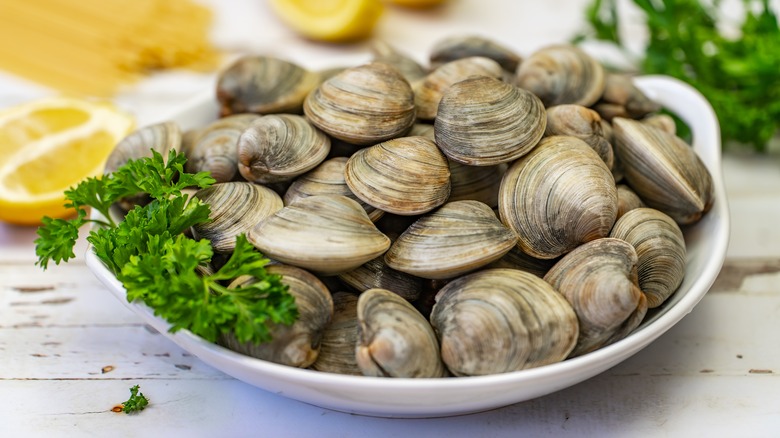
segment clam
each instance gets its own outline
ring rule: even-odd
[[[505,71],[513,73],[516,71],[521,61],[521,57],[512,50],[490,39],[474,35],[469,35],[465,36],[455,36],[446,38],[436,43],[432,48],[429,56],[431,65],[436,66],[459,59],[475,56],[485,57],[496,61]]]
[[[391,45],[383,41],[374,41],[371,45],[371,51],[373,54],[373,61],[387,64],[397,69],[398,71],[410,84],[425,77],[427,73],[423,67],[409,56],[401,52]]]
[[[286,114],[277,114],[260,117],[242,133],[238,140],[238,170],[246,180],[259,183],[271,183],[289,180],[314,168],[326,158],[330,149],[330,139],[324,134],[315,128],[302,116]]]
[[[389,267],[413,275],[430,279],[442,279],[453,278],[486,265],[500,258],[516,245],[517,239],[513,232],[501,223],[488,205],[477,201],[466,200],[460,201],[448,202],[434,212],[424,216],[412,224],[392,245],[385,255],[385,261]]]
[[[410,129],[415,120],[414,95],[410,85],[395,68],[383,63],[375,62],[369,64],[347,69],[325,81],[307,96],[304,105],[304,112],[311,123],[333,137],[353,144],[364,145],[375,144],[402,135]]]
[[[670,115],[666,114],[650,114],[639,121],[659,129],[673,135],[676,135],[676,124],[674,120]]]
[[[401,137],[359,150],[347,160],[344,174],[346,183],[354,194],[363,201],[383,211],[403,215],[413,215],[425,213],[444,203],[450,195],[450,172],[446,159],[434,142],[424,137]]]
[[[129,161],[152,156],[151,150],[154,150],[162,155],[163,159],[167,161],[169,151],[181,149],[182,134],[178,125],[173,122],[162,122],[135,130],[119,142],[112,151],[106,161],[104,170],[105,174],[113,173]]]
[[[430,320],[440,341],[442,359],[451,373],[458,376],[484,375],[510,372],[544,365],[561,361],[566,358],[575,346],[578,336],[577,315],[562,295],[542,279],[527,272],[509,269],[488,269],[457,278],[443,287],[437,294]]]
[[[445,92],[454,84],[469,78],[486,76],[498,79],[502,78],[502,71],[501,66],[491,59],[482,57],[470,57],[450,62],[439,67],[430,73],[422,80],[415,84],[414,91],[414,97],[417,110],[417,118],[425,120],[434,120],[437,116],[439,104]]]
[[[586,243],[576,248],[567,254],[551,268],[543,278],[566,298],[576,313],[579,324],[579,335],[576,346],[569,356],[579,356],[618,340],[634,330],[641,322],[647,310],[647,300],[638,285],[637,268],[638,258],[633,246],[623,240],[611,238],[603,238]]]
[[[294,63],[268,56],[246,56],[239,59],[219,74],[217,82],[217,96],[222,116],[240,113],[256,113],[260,114],[283,113],[293,113],[300,114],[304,99],[320,82],[320,76]]]
[[[283,207],[282,199],[273,191],[263,186],[247,182],[227,182],[212,185],[195,193],[195,197],[210,205],[211,209],[209,216],[210,221],[194,225],[192,229],[193,235],[196,239],[204,238],[209,239],[215,251],[221,253],[229,253],[234,250],[236,237],[240,234],[245,234],[257,224]]]
[[[360,369],[357,364],[355,350],[358,338],[357,303],[359,298],[354,294],[347,292],[334,292],[332,296],[334,311],[331,323],[324,329],[320,344],[320,350],[316,360],[310,367],[318,371],[351,375],[362,375]]]
[[[544,133],[546,122],[545,110],[540,100],[529,92],[493,78],[481,77],[464,80],[451,86],[444,95],[439,106],[439,112],[434,124],[436,143],[449,158],[463,164],[481,166],[491,166],[512,161],[529,152],[536,144]]]
[[[428,378],[446,376],[446,370],[441,360],[438,341],[428,321],[410,304],[395,293],[382,289],[369,289],[359,296],[357,310],[359,329],[356,357],[358,366],[364,375],[382,377]]]
[[[218,182],[225,182],[234,180],[238,173],[238,140],[243,131],[261,116],[254,114],[236,114],[219,119],[198,132],[196,137],[186,149],[187,161],[185,170],[190,173],[206,171]]]
[[[611,73],[606,75],[605,80],[605,88],[600,100],[593,107],[604,119],[611,120],[616,117],[632,118],[637,119],[645,116],[660,109],[660,105],[650,99],[634,85],[632,77],[628,75]]]
[[[337,157],[326,160],[312,170],[298,177],[290,186],[285,193],[284,198],[284,204],[288,205],[301,198],[316,195],[341,195],[346,196],[360,203],[365,210],[371,220],[375,222],[385,213],[365,203],[355,196],[346,184],[344,177],[344,171],[347,161],[347,157]]]
[[[513,163],[504,175],[501,183],[499,197],[499,214],[502,222],[514,231],[519,237],[518,245],[522,251],[536,258],[551,259],[570,251],[581,244],[608,235],[617,215],[617,193],[612,174],[598,155],[583,140],[567,136],[545,137],[530,153]]]
[[[569,45],[554,45],[538,50],[525,60],[517,69],[516,84],[538,96],[548,107],[561,104],[576,104],[584,106],[590,106],[596,102],[604,92],[605,84],[605,73],[601,64],[579,48]]]
[[[410,131],[408,132],[407,136],[422,136],[427,138],[435,142],[434,127],[432,124],[422,123],[415,123],[412,127]]]
[[[355,269],[341,274],[337,277],[346,284],[360,292],[370,289],[376,288],[389,290],[397,294],[408,301],[413,301],[419,298],[421,292],[424,286],[422,278],[412,275],[390,268],[385,262],[382,255],[367,262]]]
[[[616,147],[622,163],[626,181],[648,206],[664,212],[680,224],[696,223],[711,207],[714,199],[713,185],[711,175],[701,160],[691,147],[678,137],[653,127],[631,119],[615,118],[613,122]]]
[[[384,253],[390,245],[390,240],[375,227],[360,204],[348,197],[336,195],[316,195],[301,199],[283,208],[255,226],[247,235],[248,240],[264,254],[278,261],[308,269],[323,275],[333,275],[351,270]]]
[[[556,135],[566,135],[580,138],[593,148],[607,165],[611,170],[614,165],[614,155],[612,146],[603,134],[601,118],[597,112],[583,106],[571,104],[563,104],[546,109],[547,121],[545,135],[549,136]]]
[[[648,307],[655,308],[662,304],[679,286],[684,278],[686,262],[686,247],[683,235],[678,225],[672,218],[657,210],[649,208],[638,208],[626,212],[616,223],[609,236],[622,239],[633,245],[638,256],[638,265],[639,285],[647,296]]]
[[[271,341],[262,344],[242,343],[231,334],[222,334],[217,341],[220,345],[243,354],[272,362],[295,367],[304,368],[309,367],[317,358],[320,349],[321,339],[326,326],[330,323],[333,313],[333,303],[330,292],[314,275],[302,269],[285,265],[271,265],[266,267],[267,273],[280,275],[284,283],[289,287],[288,292],[294,297],[299,316],[292,325],[275,324],[271,329]],[[228,287],[235,288],[254,283],[257,280],[249,276],[243,276],[233,281]]]
[[[498,205],[498,190],[500,185],[500,181],[508,166],[503,163],[493,166],[470,166],[448,159],[451,177],[451,192],[448,201],[473,200],[482,202],[493,208]]]
[[[628,186],[624,184],[617,184],[618,207],[617,220],[627,212],[633,209],[638,208],[646,207],[646,206],[639,196]]]
[[[516,246],[500,258],[486,267],[491,268],[500,268],[515,269],[531,273],[541,278],[546,274],[549,270],[559,259],[541,259],[535,258],[525,253]]]

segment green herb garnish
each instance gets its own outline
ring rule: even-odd
[[[684,80],[700,91],[711,103],[719,119],[724,145],[729,141],[752,145],[757,151],[766,151],[769,142],[780,127],[780,37],[777,17],[770,7],[768,0],[743,0],[746,13],[739,37],[733,38],[725,37],[720,30],[717,9],[719,2],[708,3],[697,0],[632,0],[644,12],[649,35],[649,40],[643,58],[639,59],[637,65],[642,72],[650,74],[665,74]],[[610,41],[628,53],[626,42],[621,37],[617,0],[594,0],[585,11],[590,30],[577,38],[576,42],[588,38]]]
[[[68,207],[76,210],[76,217],[69,220],[44,218],[36,240],[37,264],[46,269],[50,260],[56,264],[74,257],[73,248],[78,237],[79,228],[90,222],[101,225],[91,230],[87,240],[93,245],[95,253],[117,277],[126,289],[128,301],[141,300],[171,324],[171,333],[184,328],[214,343],[220,335],[230,333],[242,342],[262,343],[271,340],[269,325],[274,324],[292,324],[297,317],[295,302],[279,275],[269,274],[264,267],[269,261],[251,245],[242,234],[236,241],[236,248],[227,263],[215,273],[201,276],[196,270],[212,261],[213,250],[208,240],[193,240],[181,234],[190,227],[209,220],[210,207],[198,199],[182,195],[182,189],[193,186],[206,188],[215,182],[207,173],[189,174],[184,172],[185,155],[171,151],[166,164],[160,154],[153,151],[153,157],[131,161],[110,175],[86,180],[65,193]],[[112,220],[109,209],[116,200],[146,192],[153,199],[148,205],[135,207],[119,223]],[[229,290],[224,284],[245,274],[256,278],[255,283]],[[86,205],[100,212],[106,220],[88,218]]]
[[[139,392],[139,385],[136,385],[130,388],[131,395],[129,399],[122,404],[122,411],[127,414],[141,411],[145,409],[149,404],[149,400],[143,395],[145,394]]]

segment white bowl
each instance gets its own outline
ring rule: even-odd
[[[690,312],[705,294],[716,278],[724,261],[729,233],[729,216],[721,169],[721,150],[719,128],[715,114],[706,100],[695,90],[683,82],[663,76],[638,77],[637,84],[648,96],[679,116],[689,124],[693,132],[693,146],[711,173],[715,187],[715,202],[711,211],[696,225],[684,228],[687,248],[687,263],[685,279],[676,293],[656,312],[649,315],[640,328],[623,340],[583,356],[546,366],[503,374],[474,377],[432,379],[400,379],[340,375],[288,367],[245,356],[206,341],[186,330],[171,334],[167,322],[154,316],[152,310],[140,303],[128,303],[122,285],[94,254],[90,247],[86,255],[87,265],[115,296],[145,321],[178,345],[211,366],[247,383],[280,395],[322,407],[353,413],[390,417],[424,417],[445,416],[482,411],[527,400],[557,391],[593,377],[635,354],[668,330]],[[217,105],[211,92],[195,98],[169,117],[184,129],[202,126],[217,117]]]

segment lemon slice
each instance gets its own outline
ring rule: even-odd
[[[26,103],[0,111],[0,220],[20,224],[38,224],[43,216],[63,217],[70,212],[63,207],[65,201],[63,192],[87,177],[101,174],[106,159],[115,146],[134,126],[134,120],[108,103],[98,103],[63,97],[52,97]]]
[[[358,40],[368,37],[371,33],[383,11],[383,6],[380,0],[271,0],[271,6],[283,21],[299,33],[311,39],[333,42],[341,42]]]

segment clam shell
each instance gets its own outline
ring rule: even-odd
[[[282,199],[273,191],[263,186],[247,182],[227,182],[215,184],[210,187],[197,191],[194,196],[210,205],[209,222],[197,224],[192,227],[193,236],[197,239],[205,238],[211,241],[212,246],[217,253],[229,253],[234,250],[236,237],[240,234],[245,234],[257,224],[283,207]]]
[[[541,259],[535,258],[523,252],[516,246],[500,258],[486,267],[491,268],[498,268],[515,269],[528,272],[542,278],[559,259]]]
[[[547,109],[547,122],[545,136],[562,135],[574,136],[581,139],[594,149],[611,170],[614,165],[614,158],[613,147],[605,137],[602,130],[601,118],[597,112],[583,106],[571,104],[562,104]]]
[[[182,134],[178,125],[173,122],[162,122],[135,130],[119,142],[106,160],[104,171],[105,174],[113,173],[129,161],[152,156],[151,149],[158,151],[166,162],[170,150],[179,150],[182,142]]]
[[[569,356],[579,356],[618,340],[616,333],[625,336],[638,326],[647,311],[647,301],[638,284],[637,269],[638,258],[633,246],[621,239],[603,238],[586,243],[576,248],[567,254],[551,268],[543,279],[549,283],[564,296],[571,305],[577,315],[580,332],[576,346]]]
[[[351,287],[360,292],[370,289],[380,288],[389,290],[397,294],[408,301],[413,301],[418,299],[424,286],[422,278],[415,276],[391,268],[385,263],[383,255],[367,262],[355,269],[339,275],[338,278]]]
[[[675,136],[677,128],[674,119],[670,115],[666,114],[652,114],[647,116],[640,120],[641,122],[649,125],[659,129]]]
[[[344,171],[347,161],[347,157],[337,157],[326,160],[312,170],[302,175],[295,180],[286,191],[283,199],[286,206],[301,198],[316,195],[341,195],[346,196],[360,203],[372,221],[378,220],[385,212],[365,203],[352,193],[352,192],[346,184],[344,177]]]
[[[464,200],[474,200],[482,202],[493,208],[498,205],[498,195],[501,179],[508,166],[504,163],[494,166],[470,166],[462,164],[448,158],[450,171],[451,191],[448,202]]]
[[[190,173],[206,171],[218,182],[225,182],[234,180],[238,173],[238,140],[243,131],[261,116],[254,114],[238,114],[221,118],[199,131],[196,138],[186,150],[187,160],[185,170]]]
[[[517,69],[521,61],[521,57],[512,50],[490,39],[474,35],[468,35],[464,36],[454,36],[446,38],[438,42],[432,47],[429,57],[431,65],[439,65],[459,59],[475,56],[485,57],[494,60],[506,71],[514,73]]]
[[[410,83],[412,83],[426,76],[427,72],[420,64],[407,55],[401,52],[391,45],[386,42],[377,40],[371,44],[371,51],[373,55],[373,61],[387,64],[397,69],[400,74]]]
[[[626,181],[648,206],[664,212],[680,224],[691,224],[697,222],[711,207],[714,201],[714,191],[711,175],[703,163],[690,146],[676,136],[634,120],[617,118],[613,122],[616,147],[622,163]]]
[[[351,191],[366,203],[384,211],[401,215],[412,215],[425,213],[444,203],[450,195],[450,173],[446,158],[431,140],[423,137],[403,137],[384,142],[358,151],[348,159],[345,169],[345,180]]]
[[[617,184],[618,206],[618,210],[617,219],[619,219],[627,212],[633,209],[638,208],[647,207],[644,203],[634,191],[628,186],[624,184]]]
[[[579,48],[569,45],[555,45],[538,50],[521,63],[517,71],[516,84],[538,96],[547,107],[563,104],[576,104],[584,106],[590,106],[596,102],[604,92],[605,84],[605,73],[601,64]]]
[[[302,116],[286,114],[262,116],[244,130],[238,140],[238,169],[243,177],[249,181],[261,183],[270,183],[289,180],[314,168],[327,158],[330,148],[330,141],[327,136],[315,128]]]
[[[611,120],[615,117],[640,118],[650,113],[660,110],[662,106],[648,98],[645,94],[634,85],[632,77],[625,74],[618,74],[610,73],[605,76],[605,86],[604,91],[599,102],[593,106],[596,111],[600,113],[602,117]]]
[[[517,239],[513,232],[499,221],[490,207],[481,202],[467,200],[447,203],[435,211],[421,218],[411,225],[392,245],[385,255],[385,261],[389,267],[413,275],[430,279],[442,279],[453,278],[486,265],[500,258],[516,245]]]
[[[296,202],[283,208],[255,226],[247,235],[248,240],[268,257],[325,275],[333,275],[351,270],[370,260],[383,254],[390,245],[390,240],[376,228],[360,205],[355,201],[344,196],[332,195],[317,195],[300,199]]]
[[[572,308],[560,293],[540,278],[523,271],[508,269],[489,269],[470,274],[451,281],[438,292],[430,319],[441,345],[442,358],[451,373],[458,376],[497,374],[540,366],[561,361],[566,358],[575,346],[578,335],[577,317]]]
[[[439,67],[428,75],[414,86],[414,97],[417,110],[417,118],[425,120],[432,120],[436,118],[440,102],[446,91],[454,84],[469,78],[483,76],[501,79],[503,73],[500,65],[491,59],[482,57],[470,57],[450,62]]]
[[[311,93],[307,97],[304,104],[304,112],[311,123],[335,138],[358,145],[370,145],[402,135],[410,129],[415,120],[414,94],[409,84],[396,69],[384,63],[376,62],[347,69],[325,81]]]
[[[648,307],[655,308],[662,304],[680,285],[685,275],[686,259],[686,247],[683,235],[677,223],[668,216],[657,210],[649,208],[637,208],[626,213],[618,220],[609,236],[622,239],[633,245],[638,256],[638,265],[639,285],[647,296]]]
[[[217,98],[219,102],[222,116],[240,113],[256,113],[260,114],[283,113],[293,113],[300,114],[304,99],[320,82],[319,74],[307,70],[294,63],[268,56],[246,56],[239,59],[219,74],[217,81]]]
[[[499,199],[499,212],[501,220],[519,236],[518,245],[522,251],[536,258],[549,259],[557,257],[588,241],[607,236],[614,223],[617,213],[617,192],[612,175],[604,163],[588,145],[577,138],[565,136],[545,137],[530,153],[513,163],[504,175],[501,183]]]
[[[446,371],[440,357],[438,341],[428,321],[408,302],[393,292],[382,289],[369,289],[361,294],[358,300],[357,312],[359,325],[359,337],[356,352],[357,363],[363,374],[369,376],[419,378],[444,377]]]
[[[316,360],[310,367],[318,371],[350,375],[362,375],[356,361],[355,347],[358,339],[357,305],[358,299],[357,295],[346,292],[334,292],[332,296],[334,307],[334,313],[331,323],[324,329],[320,344],[320,350]]]
[[[439,112],[434,124],[436,143],[449,158],[462,164],[482,166],[490,166],[512,161],[529,152],[536,144],[544,133],[546,122],[545,110],[540,100],[529,92],[493,78],[481,77],[464,80],[451,86],[444,95],[439,106]]]
[[[249,356],[285,365],[302,368],[309,367],[317,358],[323,333],[333,316],[333,303],[330,292],[315,276],[305,270],[290,266],[277,264],[265,267],[268,273],[282,275],[282,282],[289,286],[288,292],[294,297],[299,316],[291,326],[279,324],[273,326],[271,330],[272,341],[263,344],[241,343],[231,334],[222,334],[216,343],[230,349]],[[245,275],[233,281],[229,287],[233,288],[255,282],[254,278]]]

